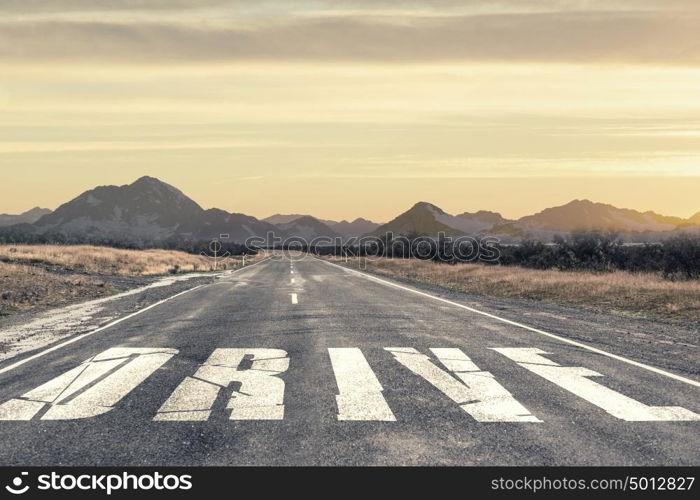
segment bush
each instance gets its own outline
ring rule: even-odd
[[[566,237],[558,236],[554,240],[557,247],[556,256],[556,267],[563,270],[591,270],[600,272],[611,271],[624,259],[621,253],[622,242],[615,233],[602,233],[582,232],[572,234]]]
[[[525,267],[537,269],[548,269],[554,267],[557,259],[556,252],[556,248],[550,245],[545,245],[543,242],[534,240],[525,240],[518,245],[507,247],[505,249],[501,248],[502,264],[509,265],[519,265]]]
[[[696,279],[700,278],[700,236],[681,235],[668,240],[664,243],[663,266],[663,272],[665,277],[679,277],[687,279]]]
[[[613,233],[592,233],[573,233],[565,237],[556,237],[553,245],[535,241],[524,241],[517,245],[500,247],[503,265],[518,265],[524,267],[539,269],[581,270],[601,272],[620,270],[632,272],[644,272],[663,273],[664,277],[671,279],[700,279],[700,236],[680,235],[659,243],[648,243],[640,245],[626,245]]]

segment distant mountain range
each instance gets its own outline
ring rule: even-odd
[[[302,238],[308,241],[316,237],[320,236],[333,238],[342,236],[335,231],[327,224],[311,216],[303,216],[298,218],[294,219],[287,223],[282,223],[276,224],[276,227],[285,235]]]
[[[310,215],[300,214],[275,214],[275,215],[262,219],[263,220],[270,223],[274,225],[287,224],[299,219],[306,217],[310,217]],[[325,220],[320,218],[316,220],[330,227],[338,223],[332,220]]]
[[[424,202],[419,202],[406,212],[376,229],[373,233],[379,235],[390,231],[395,234],[435,236],[442,231],[447,235],[493,235],[505,240],[517,240],[525,238],[551,239],[554,235],[576,231],[611,231],[620,233],[623,239],[638,241],[649,241],[667,236],[675,232],[685,231],[700,232],[700,213],[688,219],[661,215],[650,211],[646,212],[618,208],[612,205],[592,202],[588,200],[574,200],[568,204],[546,209],[536,214],[523,217],[516,220],[509,220],[494,212],[481,211],[474,213],[464,213],[454,216],[446,213],[437,206]]]
[[[309,215],[293,214],[276,214],[262,220],[275,225],[280,228],[288,231],[295,235],[300,236],[304,233],[327,236],[359,237],[370,233],[376,229],[380,224],[361,218],[357,218],[351,222],[344,220],[339,222],[331,220],[316,218]]]
[[[52,212],[46,209],[36,208],[20,215],[0,215],[0,234],[13,241],[40,236],[59,236],[70,242],[117,242],[123,244],[156,244],[173,238],[199,241],[217,238],[240,243],[252,236],[264,237],[271,232],[280,238],[298,237],[310,240],[316,237],[344,238],[392,233],[396,236],[436,236],[441,232],[449,236],[472,235],[493,235],[505,241],[515,241],[525,238],[551,239],[554,235],[579,230],[609,230],[619,232],[628,240],[647,241],[663,238],[679,232],[700,232],[700,212],[688,219],[626,209],[586,200],[578,200],[515,220],[509,220],[494,212],[482,211],[452,215],[433,204],[420,202],[390,221],[381,225],[359,217],[352,222],[327,220],[301,214],[277,214],[262,220],[239,213],[231,213],[215,208],[205,210],[178,189],[152,177],[142,177],[130,185],[97,187],[62,205]]]
[[[531,228],[556,231],[567,230],[587,230],[604,229],[618,231],[671,231],[684,224],[686,220],[676,217],[663,216],[650,211],[642,213],[634,210],[617,208],[611,205],[596,203],[586,200],[575,200],[563,206],[545,209],[537,214],[521,218],[516,222],[521,226]]]
[[[381,225],[363,218],[357,218],[351,222],[343,220],[332,225],[331,228],[342,235],[348,237],[358,237],[372,232]]]
[[[0,227],[24,223],[30,224],[35,222],[43,216],[51,213],[51,210],[37,207],[18,215],[0,214]]]
[[[235,242],[242,242],[251,236],[264,236],[269,232],[279,232],[275,226],[247,215],[227,212],[216,208],[205,210],[178,189],[152,177],[142,177],[130,185],[120,186],[101,186],[84,193],[30,224],[22,224],[4,229],[36,235],[59,235],[72,241],[115,242],[140,244],[160,242],[173,238],[193,240],[208,240],[226,235],[226,239]]]

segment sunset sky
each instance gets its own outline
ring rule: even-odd
[[[432,0],[414,1],[392,0],[0,0],[0,212],[17,213],[37,205],[53,208],[95,185],[129,183],[143,175],[152,175],[178,187],[202,205],[263,217],[276,213],[307,213],[333,219],[364,217],[384,222],[418,201],[429,201],[452,213],[488,209],[515,218],[578,198],[686,217],[700,209],[700,0]]]

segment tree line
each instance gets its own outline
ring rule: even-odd
[[[557,237],[551,245],[532,240],[524,241],[517,245],[500,247],[502,265],[515,265],[537,269],[582,270],[601,272],[607,272],[616,270],[661,273],[665,277],[671,279],[700,279],[700,235],[679,235],[660,242],[639,244],[625,244],[615,233],[602,233],[586,232]]]
[[[681,234],[659,242],[639,244],[625,244],[617,233],[595,232],[576,232],[555,237],[551,243],[534,240],[524,240],[519,243],[507,245],[485,239],[468,238],[471,242],[466,249],[459,247],[453,242],[421,237],[409,237],[397,245],[395,241],[379,240],[363,247],[320,247],[310,249],[315,253],[324,255],[405,258],[416,258],[454,264],[465,262],[479,262],[489,265],[509,265],[544,270],[609,272],[617,270],[636,272],[661,273],[666,279],[700,279],[700,235]],[[425,251],[413,251],[421,246]]]
[[[524,240],[516,244],[501,244],[492,238],[434,239],[414,235],[398,238],[374,238],[360,245],[313,246],[295,245],[294,249],[309,251],[321,255],[414,258],[457,264],[461,262],[481,262],[488,265],[512,265],[542,270],[551,269],[579,271],[609,272],[616,270],[659,273],[668,279],[700,279],[700,235],[681,234],[656,243],[625,244],[618,234],[606,232],[576,232],[555,238],[551,243],[534,240]],[[155,242],[130,239],[93,239],[89,237],[60,234],[36,234],[16,227],[0,230],[0,244],[62,244],[67,245],[84,244],[127,249],[149,249],[153,248],[183,251],[194,254],[212,254],[211,242],[174,237]],[[257,252],[248,245],[223,241],[215,247],[218,254],[238,255]]]

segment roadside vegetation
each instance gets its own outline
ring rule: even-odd
[[[700,324],[700,281],[670,281],[657,274],[618,271],[603,273],[529,269],[513,266],[498,266],[466,263],[454,265],[416,259],[369,258],[362,261],[367,270],[376,274],[438,286],[455,291],[473,293],[500,298],[527,299],[560,304],[582,306],[601,311],[618,311],[649,318]],[[351,258],[347,265],[357,267],[357,258]],[[339,257],[329,257],[340,263],[345,261]]]
[[[446,263],[480,262],[485,264],[522,267],[543,270],[606,272],[621,271],[651,273],[670,280],[691,280],[700,279],[700,235],[686,234],[676,236],[660,242],[640,244],[625,244],[616,233],[577,232],[564,236],[558,236],[550,243],[534,240],[525,240],[517,244],[503,245],[486,239],[472,238],[473,243],[461,244],[444,240],[419,237],[387,240],[374,238],[367,246],[311,248],[312,252],[319,255],[333,256],[377,256],[397,258],[415,258]],[[427,240],[431,245],[423,245]],[[482,251],[473,251],[475,247]]]
[[[0,245],[0,262],[32,265],[51,270],[101,275],[120,276],[148,276],[235,269],[242,265],[242,256],[215,260],[211,257],[170,250],[127,250],[108,247],[80,245]],[[253,263],[260,256],[247,256],[247,262]]]
[[[119,289],[113,285],[114,277],[140,278],[173,275],[185,273],[219,271],[236,269],[243,265],[242,256],[214,260],[209,257],[168,250],[129,250],[81,245],[0,245],[0,316],[35,308],[56,306],[77,301],[99,298],[117,293]],[[251,264],[265,257],[264,253],[246,256],[246,263]]]
[[[387,258],[371,257],[362,259],[362,263],[368,271],[381,275],[442,287],[451,290],[509,299],[526,299],[558,304],[579,306],[600,311],[614,311],[652,319],[658,319],[690,325],[700,325],[700,238],[681,237],[658,244],[624,246],[612,235],[584,233],[562,238],[550,246],[534,241],[502,248],[500,264],[455,262],[449,259]],[[351,257],[347,265],[358,267],[358,257]],[[325,256],[342,264],[346,260],[340,256]]]
[[[538,241],[524,241],[517,245],[499,247],[502,265],[514,265],[536,269],[548,269],[607,272],[616,270],[660,274],[666,279],[677,280],[691,280],[700,278],[700,235],[681,235],[661,242],[632,245],[626,245],[613,233],[597,233],[583,232],[555,238],[554,243],[548,245]]]

